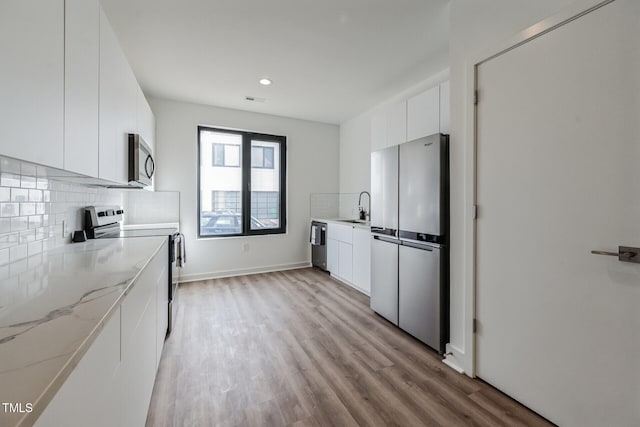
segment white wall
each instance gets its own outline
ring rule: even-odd
[[[518,32],[557,13],[572,3],[584,3],[584,1],[560,0],[485,0],[481,2],[474,0],[452,0],[450,9],[451,23],[450,57],[451,63],[450,77],[451,83],[451,139],[450,148],[451,170],[451,342],[450,350],[454,353],[448,359],[462,368],[469,374],[473,374],[473,361],[471,350],[473,335],[471,331],[473,308],[469,302],[473,291],[471,282],[472,276],[469,245],[473,236],[470,224],[471,201],[470,197],[473,186],[472,168],[474,160],[465,154],[467,122],[473,117],[466,117],[466,107],[472,100],[466,84],[466,75],[470,60],[480,53],[514,37]]]
[[[157,121],[156,154],[157,173],[156,178],[156,189],[164,191],[179,191],[181,203],[180,212],[181,230],[187,239],[187,262],[182,278],[188,280],[304,266],[310,264],[310,248],[308,242],[310,193],[334,193],[338,191],[338,159],[339,131],[338,126],[249,112],[152,98],[150,102]],[[287,179],[288,183],[287,200],[287,234],[231,238],[197,239],[197,125],[219,126],[287,136]]]

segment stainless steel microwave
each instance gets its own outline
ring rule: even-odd
[[[153,176],[155,169],[155,165],[151,149],[150,148],[139,134],[128,134],[129,152],[129,158],[128,179],[130,185],[143,186],[147,186],[151,185]]]

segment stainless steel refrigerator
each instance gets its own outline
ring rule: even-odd
[[[372,239],[372,266],[371,305],[372,309],[418,339],[443,354],[449,338],[449,257],[448,253],[449,215],[449,180],[448,137],[440,133],[372,153],[372,207],[371,211]]]
[[[398,324],[398,246],[400,242],[398,238],[398,170],[399,162],[398,147],[396,146],[371,153],[371,203],[370,216],[372,237],[371,246],[371,308],[379,314],[396,325]]]

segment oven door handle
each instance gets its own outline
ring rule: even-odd
[[[176,260],[176,248],[177,244],[180,239],[179,233],[175,233],[171,238],[170,251],[170,262],[175,264]]]

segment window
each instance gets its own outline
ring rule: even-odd
[[[199,193],[198,197],[199,237],[235,236],[284,233],[286,229],[286,196],[285,192],[286,174],[286,137],[205,127],[199,126],[198,131],[198,140],[199,160],[198,179]]]
[[[231,144],[214,143],[212,147],[212,166],[240,167],[240,146]]]
[[[251,164],[253,168],[259,168],[274,169],[274,151],[273,147],[263,146],[252,146],[252,160]]]

